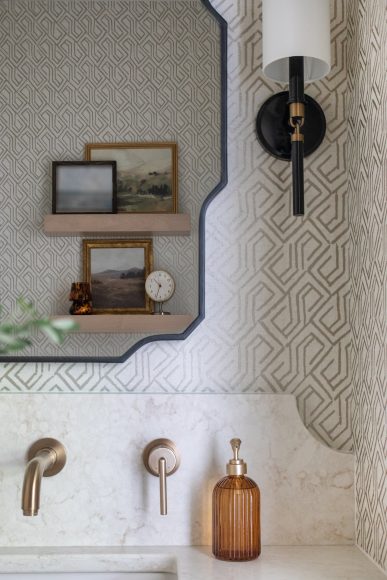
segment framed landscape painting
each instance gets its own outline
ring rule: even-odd
[[[117,212],[122,213],[176,213],[178,209],[177,198],[177,143],[97,143],[95,144],[87,144],[85,148],[85,159],[93,161],[117,161]]]
[[[93,309],[93,313],[121,313],[143,314],[152,312],[152,303],[145,291],[145,280],[153,268],[152,240],[103,240],[83,240],[83,253],[84,281],[91,283],[91,289]]]

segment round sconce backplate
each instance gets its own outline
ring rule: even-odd
[[[290,139],[291,129],[289,125],[289,108],[288,103],[289,95],[288,91],[284,91],[271,96],[261,107],[258,113],[256,121],[256,127],[258,140],[266,152],[279,159],[291,161],[291,141]],[[305,94],[305,110],[304,133],[305,137],[304,148],[304,156],[306,157],[316,151],[324,138],[326,130],[326,122],[324,113],[320,105],[314,99]]]

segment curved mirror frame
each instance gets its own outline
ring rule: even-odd
[[[124,362],[139,349],[146,344],[157,341],[166,341],[185,340],[199,325],[205,319],[205,221],[207,209],[212,201],[226,185],[228,180],[227,167],[227,23],[224,19],[211,4],[209,0],[200,0],[201,4],[210,12],[219,25],[220,37],[220,179],[217,185],[208,195],[201,206],[199,219],[198,242],[199,246],[198,253],[198,315],[186,330],[179,334],[166,334],[146,336],[130,347],[124,354],[117,356],[21,356],[12,355],[0,356],[0,362],[25,362],[56,362],[60,363],[71,362],[86,362],[117,363]]]

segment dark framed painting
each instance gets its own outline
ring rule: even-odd
[[[86,213],[90,214],[101,213],[117,213],[117,165],[115,161],[92,162],[88,161],[54,161],[52,165],[52,214],[73,214]]]
[[[139,314],[152,313],[153,305],[145,291],[145,281],[153,267],[152,239],[138,240],[100,240],[83,240],[83,267],[84,281],[90,282],[93,308],[93,313]]]
[[[117,213],[178,213],[178,194],[177,143],[95,143],[85,145],[85,156],[86,160],[100,161],[113,160],[117,162]]]

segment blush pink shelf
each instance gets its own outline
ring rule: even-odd
[[[191,230],[190,214],[139,214],[54,214],[46,215],[44,219],[44,231],[47,235],[54,236],[75,236],[87,234],[116,234],[124,235],[128,234],[141,235],[165,235],[182,236],[189,235]]]
[[[122,315],[98,314],[100,315],[70,316],[59,316],[56,318],[71,318],[79,325],[79,329],[73,332],[84,333],[107,333],[111,334],[118,333],[154,333],[163,334],[182,333],[194,320],[193,315],[174,315],[174,314],[162,316],[158,315],[144,315],[140,314]]]

